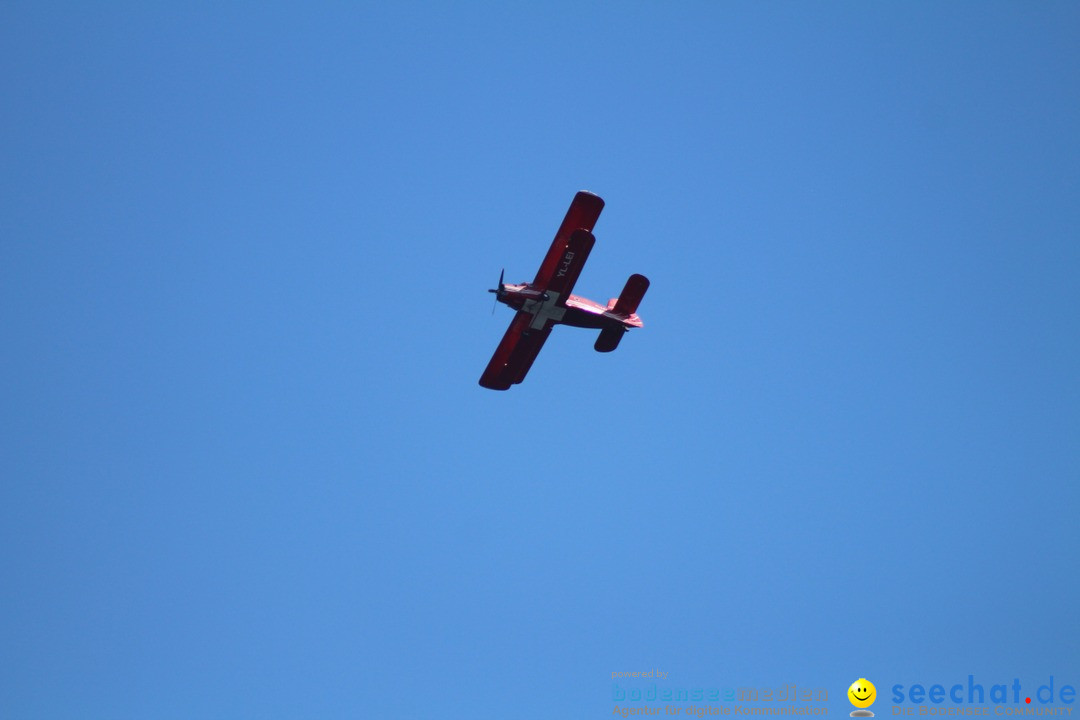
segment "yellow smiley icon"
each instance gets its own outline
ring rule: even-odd
[[[860,678],[849,687],[848,692],[848,696],[851,703],[858,708],[866,708],[873,704],[876,697],[876,688],[872,683],[864,678]]]

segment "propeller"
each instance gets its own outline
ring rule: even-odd
[[[504,269],[501,270],[497,289],[489,289],[488,292],[495,293],[495,302],[493,305],[492,314],[494,314],[495,309],[504,292]]]

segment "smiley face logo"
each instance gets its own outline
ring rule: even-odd
[[[857,708],[866,708],[873,704],[876,698],[876,688],[872,683],[864,678],[860,678],[849,687],[848,692],[848,697],[851,703]]]

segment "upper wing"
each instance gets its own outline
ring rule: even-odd
[[[573,232],[578,229],[583,229],[591,233],[604,206],[604,201],[599,197],[589,192],[581,191],[576,194],[545,258],[532,284],[535,289],[546,290],[549,283],[555,276]]]
[[[513,384],[522,382],[551,331],[552,322],[548,321],[541,329],[529,329],[534,316],[526,311],[519,311],[512,321],[479,381],[480,386],[497,390],[506,390]]]

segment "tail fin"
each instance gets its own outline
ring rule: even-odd
[[[635,312],[650,284],[649,280],[645,276],[638,274],[633,274],[628,279],[615,305],[611,310],[615,313],[629,316]]]
[[[599,352],[610,352],[616,349],[623,336],[626,332],[625,328],[619,326],[617,327],[609,327],[602,330],[594,344],[594,349]]]

